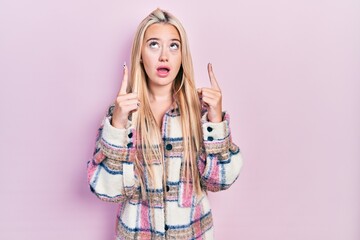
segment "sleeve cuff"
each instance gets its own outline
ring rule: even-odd
[[[225,111],[223,114],[223,121],[218,123],[213,123],[208,121],[207,118],[207,113],[204,114],[202,118],[203,141],[204,141],[205,150],[207,154],[215,154],[225,152],[227,152],[229,148],[230,144],[230,137],[229,120],[229,116]]]
[[[102,133],[100,141],[100,148],[104,155],[112,159],[120,161],[133,162],[131,151],[132,153],[135,149],[134,143],[135,135],[135,129],[131,128],[120,129],[113,127],[110,123],[110,117],[105,117],[104,121]]]
[[[110,145],[114,147],[125,147],[129,144],[128,143],[132,142],[133,134],[133,129],[129,128],[128,129],[129,123],[127,127],[128,128],[120,129],[116,128],[111,125],[110,120],[111,122],[111,117],[106,117],[104,120],[104,124],[101,138]]]
[[[229,118],[228,114],[224,112],[223,115],[223,121],[218,123],[209,122],[207,119],[207,114],[209,113],[205,113],[202,118],[203,138],[204,141],[216,141],[223,140],[229,136]]]

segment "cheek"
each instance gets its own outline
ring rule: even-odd
[[[180,56],[179,58],[176,59],[174,66],[176,69],[177,70],[173,72],[174,76],[174,78],[177,76],[181,67],[182,60]]]
[[[148,73],[149,70],[151,66],[151,60],[150,62],[148,56],[144,55],[142,57],[142,64],[146,72]]]
[[[146,65],[143,61],[143,67],[145,72],[148,77],[153,75],[152,69],[150,65],[147,63]]]
[[[145,51],[142,54],[142,59],[144,66],[149,66],[149,67],[153,65],[156,61],[156,55],[154,53],[150,53]]]
[[[180,67],[182,62],[182,58],[180,53],[177,57],[176,63],[178,67],[179,69]]]

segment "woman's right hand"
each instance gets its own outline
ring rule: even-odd
[[[127,123],[129,114],[132,112],[137,110],[140,105],[140,101],[139,101],[137,93],[127,93],[128,77],[128,69],[126,65],[124,64],[123,80],[117,97],[115,103],[115,107],[114,109],[111,123],[113,127],[118,128],[125,128]]]

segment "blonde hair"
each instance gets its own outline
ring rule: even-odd
[[[146,195],[145,188],[145,174],[150,173],[147,177],[153,183],[153,175],[149,165],[153,159],[160,159],[164,167],[163,146],[160,131],[150,107],[149,94],[146,81],[146,73],[141,62],[141,50],[143,43],[145,33],[149,26],[157,23],[170,24],[176,28],[180,36],[182,57],[180,70],[173,84],[173,93],[178,105],[180,112],[184,150],[183,153],[184,162],[182,175],[186,178],[179,181],[187,181],[187,188],[191,182],[193,185],[193,191],[198,194],[201,192],[199,172],[197,166],[197,160],[202,144],[201,113],[201,107],[194,81],[194,76],[192,60],[185,30],[179,20],[169,13],[160,9],[156,9],[140,23],[134,37],[131,55],[131,69],[128,90],[137,92],[141,102],[141,106],[133,116],[133,121],[137,131],[136,144],[138,151],[137,157],[135,159],[135,169],[138,175],[143,197],[144,199]],[[166,181],[166,170],[163,166],[164,186]],[[158,144],[154,144],[154,136]],[[147,173],[144,168],[148,169]]]

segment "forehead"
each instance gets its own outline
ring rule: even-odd
[[[155,23],[148,27],[145,33],[144,39],[145,41],[149,39],[154,38],[162,40],[172,40],[176,39],[180,41],[180,37],[178,31],[173,25],[169,24],[159,23]]]

